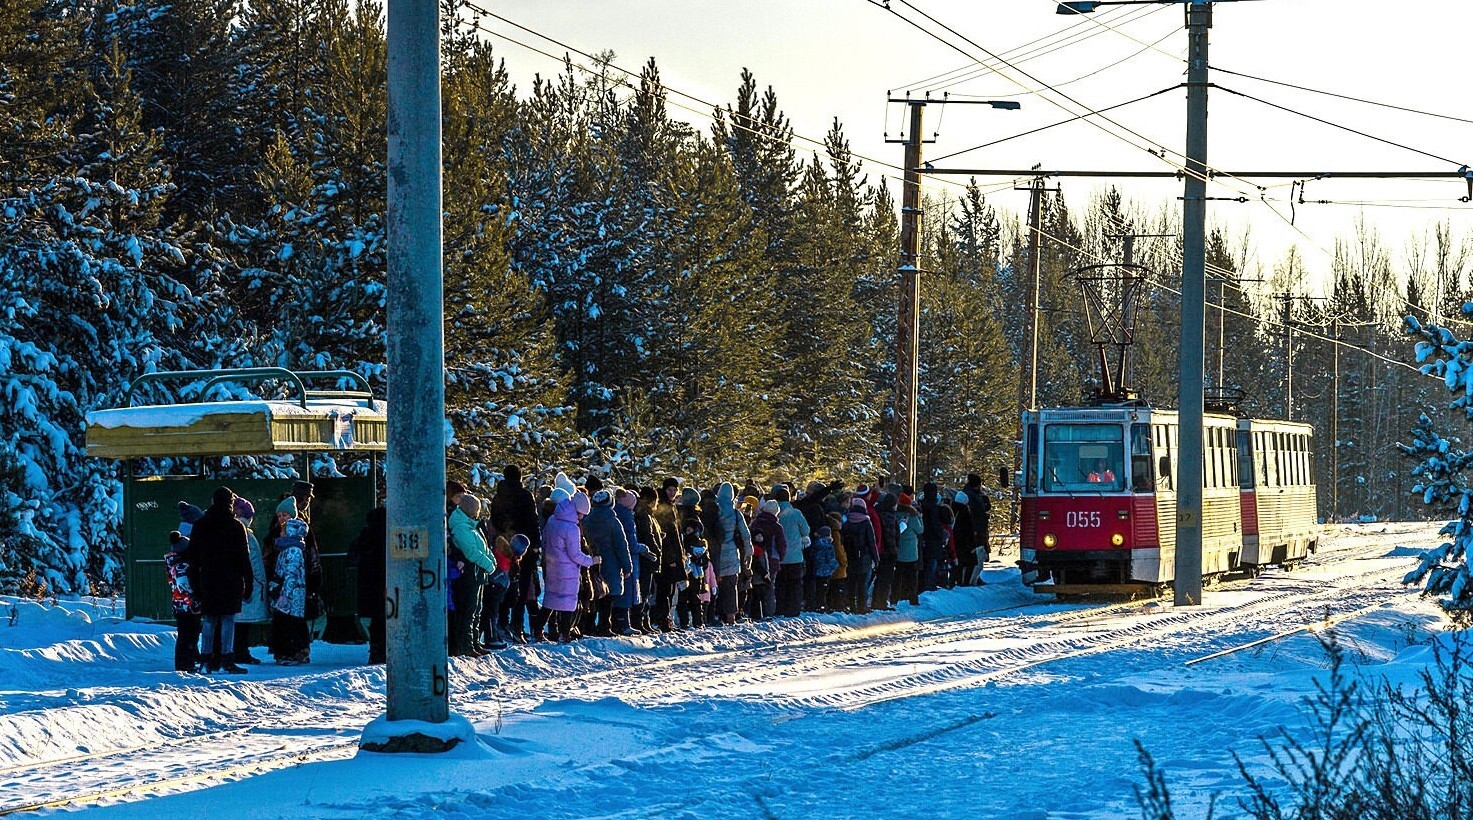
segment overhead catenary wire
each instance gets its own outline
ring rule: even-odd
[[[1414,114],[1473,124],[1473,119],[1458,117],[1380,102],[1270,79],[1209,65],[1209,70],[1303,91]],[[1467,164],[1444,158],[1335,123],[1307,115],[1301,112],[1217,85],[1213,86],[1221,90],[1244,97],[1287,112],[1308,117],[1324,124],[1351,132],[1367,138],[1385,143],[1467,168]],[[1143,46],[1147,44],[1101,18],[1091,15],[1079,15],[1099,27],[1113,32]],[[1157,52],[1169,57],[1177,56],[1156,47]]]
[[[629,77],[640,77],[639,73],[628,70],[610,62],[603,61],[598,58],[579,49],[573,47],[556,39],[546,35],[491,12],[473,3],[467,2],[467,7],[473,11],[503,22],[516,28],[522,30],[547,41],[555,44],[571,53],[574,53],[600,64],[605,65]],[[473,28],[489,35],[494,36],[560,63],[571,64],[577,69],[586,73],[597,73],[595,70],[590,68],[573,63],[565,57],[559,57],[546,51],[515,39],[501,32],[498,32],[480,25],[479,21],[475,20],[468,21]],[[710,110],[704,111],[687,106],[682,104],[677,101],[670,101],[674,106],[690,112],[707,119],[713,120],[717,119],[712,112],[721,110],[721,107],[697,96],[682,91],[671,87],[662,83],[661,88],[666,91],[679,96],[699,103],[708,107]],[[782,137],[777,134],[770,133],[764,130],[750,128],[737,123],[728,123],[733,127],[773,141],[782,142]],[[853,156],[857,158],[882,167],[904,172],[902,167],[897,165],[860,154],[854,152]],[[1010,188],[1016,183],[1016,180],[1010,179],[1009,180],[990,186],[977,186],[981,192],[985,194],[992,193]],[[824,141],[811,138],[795,132],[790,132],[792,138],[814,145],[821,148],[827,147]],[[975,180],[971,183],[964,183],[954,182],[950,180],[943,180],[958,187],[968,188],[975,184]],[[1237,313],[1236,311],[1230,311],[1246,318],[1267,322],[1270,324],[1276,324],[1264,319],[1246,314]],[[1147,97],[1155,96],[1162,93],[1172,90],[1173,89],[1164,89],[1161,91],[1155,92]],[[1112,108],[1118,107],[1139,101],[1139,99],[1113,106]],[[886,176],[899,180],[904,178],[891,174],[883,174]],[[632,83],[625,82],[621,84],[626,87],[633,88]],[[1406,302],[1408,306],[1418,309],[1423,309],[1416,306]],[[1282,219],[1285,218],[1274,209],[1274,213]],[[1054,241],[1059,242],[1058,238],[1050,236]],[[1090,116],[1090,114],[1080,115],[1080,118]],[[1300,231],[1301,235],[1308,239],[1307,235]],[[1074,250],[1084,253],[1080,249],[1074,247]],[[1071,100],[1077,105],[1081,104]],[[1153,156],[1158,156],[1153,151]],[[975,148],[967,150],[977,150]],[[1057,122],[1055,125],[1062,124]],[[1404,297],[1401,301],[1405,302]],[[870,3],[874,0],[868,0]],[[907,2],[906,5],[912,5]],[[1326,250],[1321,247],[1322,251]]]
[[[1108,19],[1091,13],[1079,13],[1075,16],[1083,17],[1085,22],[1094,26],[1101,32],[1109,31],[1148,49],[1153,49],[1165,56],[1182,63],[1186,62],[1184,56],[1171,53],[1159,48],[1159,41],[1154,44],[1148,44],[1126,32],[1117,25],[1111,25]],[[1056,0],[1044,0],[1044,2],[1057,6]],[[1159,9],[1169,7],[1165,2],[1155,7]]]
[[[1336,259],[1336,254],[1319,243],[1310,236],[1292,220],[1284,216],[1281,211],[1274,207],[1271,200],[1266,197],[1261,197],[1260,201],[1277,217],[1308,242],[1311,247],[1323,253],[1333,261]],[[1396,289],[1390,291],[1403,306],[1422,311],[1431,317],[1433,312],[1430,307],[1416,305],[1411,302]],[[1448,321],[1472,325],[1473,322],[1450,316],[1444,318]]]
[[[1039,133],[1056,127],[1075,122],[1090,115],[1086,114],[1076,116],[1006,137],[1001,138],[975,146],[932,158],[929,162],[938,162],[974,151],[990,147],[1019,138]],[[1141,102],[1178,89],[1184,86],[1179,84],[1098,110],[1100,114]]]
[[[1388,364],[1405,368],[1421,374],[1421,368],[1413,364],[1386,356],[1364,347],[1316,333],[1300,326],[1292,327],[1299,335],[1313,338],[1343,348],[1363,353]],[[1107,263],[1115,262],[1094,252],[1079,247],[1037,226],[1039,235],[1050,240],[1058,246],[1075,252],[1084,257]],[[1264,326],[1287,329],[1292,326],[1261,316],[1242,312],[1221,304],[1213,309],[1254,321]],[[1153,277],[1153,284],[1162,289],[1180,296],[1181,291]],[[1215,265],[1208,264],[1208,271],[1238,276],[1236,272],[1227,270]]]
[[[1293,89],[1359,103],[1403,112],[1473,125],[1473,119],[1460,117],[1371,100],[1257,76],[1212,65],[1211,70],[1230,75]]]
[[[1097,76],[1137,57],[1149,50],[1149,46],[1127,55],[1104,66],[1097,68],[1066,81],[1053,83],[1048,88],[1056,89],[1071,85]],[[987,97],[1006,99],[1036,95],[1048,89],[1039,88],[1026,91],[993,95],[970,95],[953,92],[953,96],[978,98]],[[1157,41],[1158,45],[1178,32],[1174,30],[1164,35]]]
[[[1184,153],[1169,148],[1098,112],[1064,92],[1051,89],[1054,94],[1085,112],[1085,122],[1132,147],[1145,152],[1176,169],[1180,173],[1225,185],[1223,178],[1238,179],[1234,176],[1204,163],[1203,172],[1198,172],[1171,158],[1167,154],[1185,158]],[[978,58],[961,47],[894,9],[890,2],[898,2],[945,31],[1011,69],[1036,85],[1049,87],[1047,83],[1010,63],[956,30],[920,9],[908,0],[866,0],[864,1],[892,14],[902,21],[944,45],[978,62]],[[1079,114],[1050,95],[1039,95],[1041,99],[1070,114]],[[1024,90],[1028,86],[1016,78],[1001,71],[995,72]],[[1104,122],[1131,136],[1126,136],[1107,127]],[[1256,190],[1258,186],[1244,180],[1239,180]],[[1148,144],[1144,145],[1133,141],[1131,137]]]
[[[1369,139],[1463,168],[1469,168],[1468,163],[1461,162],[1353,128],[1328,120],[1242,92],[1213,83],[1213,87],[1221,91],[1251,100],[1278,110],[1301,117]]]
[[[1082,37],[1078,37],[1080,30],[1092,27],[1085,21],[1079,21],[1063,29],[1056,30],[1000,53],[1016,63],[1026,62],[1046,56],[1095,36],[1099,31],[1091,32]],[[915,81],[895,86],[900,89],[935,90],[946,84],[952,84],[974,78],[990,71],[993,66],[970,59],[965,65]],[[1117,8],[1110,8],[1105,11],[1107,16],[1134,17],[1138,20],[1161,8],[1138,7],[1127,11]]]
[[[605,62],[594,56],[554,38],[498,15],[472,2],[466,2],[466,7],[472,11],[493,18],[553,44],[583,58],[608,67],[629,77],[638,78],[640,74],[610,62]],[[590,75],[599,74],[597,70],[571,61],[483,25],[477,20],[464,21],[473,29],[513,44]],[[715,122],[714,111],[723,110],[721,106],[663,83],[659,87],[673,95],[710,107],[704,111],[671,99],[666,98],[669,105]],[[903,182],[904,167],[852,151],[854,157],[879,167],[891,169],[900,173],[880,173],[885,177]],[[728,126],[773,142],[786,144],[780,135],[728,121]],[[823,150],[827,147],[824,141],[791,130],[791,138]],[[983,187],[984,194],[1012,188],[1016,180],[1010,180]],[[945,183],[961,189],[967,188],[969,184],[946,179]],[[632,82],[619,81],[619,85],[631,89],[636,88]]]
[[[1149,45],[1115,61],[1070,80],[1017,92],[1001,93],[987,96],[1001,98],[1013,98],[1038,94],[1050,87],[1057,88],[1072,84],[1096,75],[1137,57],[1151,49]],[[946,90],[981,78],[996,71],[997,66],[988,61],[980,61],[974,65],[968,73],[963,74],[944,84],[928,87],[934,90]],[[1097,30],[1075,40],[1060,43],[1054,48],[1019,59],[1004,53],[1015,66],[1039,58],[1048,56],[1067,47],[1074,47],[1102,33]],[[1156,41],[1157,46],[1177,32],[1174,28]],[[1160,7],[1149,9],[1152,13],[1159,11]],[[1147,15],[1143,15],[1138,19],[1144,19]]]

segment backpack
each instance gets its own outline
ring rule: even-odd
[[[900,534],[898,516],[892,512],[881,512],[882,540],[879,551],[882,559],[895,560],[898,556],[898,551]]]

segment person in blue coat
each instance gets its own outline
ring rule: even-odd
[[[608,490],[600,489],[592,495],[590,512],[582,522],[583,536],[600,562],[599,570],[608,588],[608,593],[597,601],[598,617],[594,633],[602,636],[635,634],[628,626],[628,607],[624,605],[626,583],[632,583],[633,557],[624,529],[614,511],[614,498]]]
[[[632,575],[626,580],[623,596],[614,602],[615,607],[623,607],[626,612],[625,626],[635,633],[643,632],[636,625],[641,620],[640,616],[644,603],[641,586],[643,561],[642,557],[649,548],[639,540],[634,508],[638,497],[632,492],[619,488],[614,488],[615,503],[614,512],[621,526],[630,549],[633,566]]]

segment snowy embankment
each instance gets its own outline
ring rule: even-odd
[[[361,665],[365,647],[316,645],[311,667],[255,666],[245,678],[217,679],[171,672],[174,634],[168,627],[120,622],[118,602],[87,600],[49,604],[0,598],[0,810],[71,798],[111,816],[204,815],[226,809],[230,817],[493,816],[581,817],[864,816],[1114,817],[1135,812],[1131,786],[1141,780],[1131,739],[1144,740],[1172,781],[1184,817],[1202,813],[1212,792],[1238,791],[1232,751],[1260,760],[1256,737],[1303,724],[1299,703],[1323,676],[1326,655],[1309,631],[1189,666],[1186,662],[1304,626],[1339,620],[1335,630],[1363,674],[1410,681],[1429,660],[1425,644],[1442,638],[1436,609],[1397,583],[1420,549],[1435,544],[1436,525],[1375,524],[1337,529],[1304,568],[1210,587],[1203,607],[1176,610],[1167,603],[1063,604],[1034,596],[1000,565],[987,573],[988,587],[932,592],[919,607],[865,616],[820,616],[651,637],[520,647],[452,666],[452,708],[476,723],[482,747],[440,757],[355,754],[361,728],[382,712],[383,669]]]

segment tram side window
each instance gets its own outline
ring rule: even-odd
[[[1036,491],[1039,464],[1038,451],[1038,424],[1032,424],[1027,427],[1026,434],[1025,481],[1027,491]]]
[[[1252,452],[1250,446],[1250,433],[1244,429],[1236,432],[1237,446],[1237,475],[1240,489],[1251,489],[1253,485],[1253,467]]]
[[[1205,486],[1214,487],[1223,487],[1223,448],[1217,445],[1217,429],[1209,427],[1206,433],[1206,461],[1212,466]]]
[[[1132,489],[1137,492],[1148,492],[1153,490],[1151,456],[1151,430],[1147,424],[1134,424],[1131,428],[1131,475]]]
[[[1213,428],[1213,448],[1214,473],[1213,488],[1219,488],[1226,485],[1226,468],[1225,450],[1222,430]]]
[[[1174,488],[1178,468],[1179,452],[1179,428],[1174,425],[1168,428],[1167,432],[1170,457],[1169,463],[1170,474],[1169,479],[1171,487]]]
[[[1172,490],[1170,443],[1166,425],[1154,425],[1154,432],[1157,460],[1155,466],[1158,485]]]

